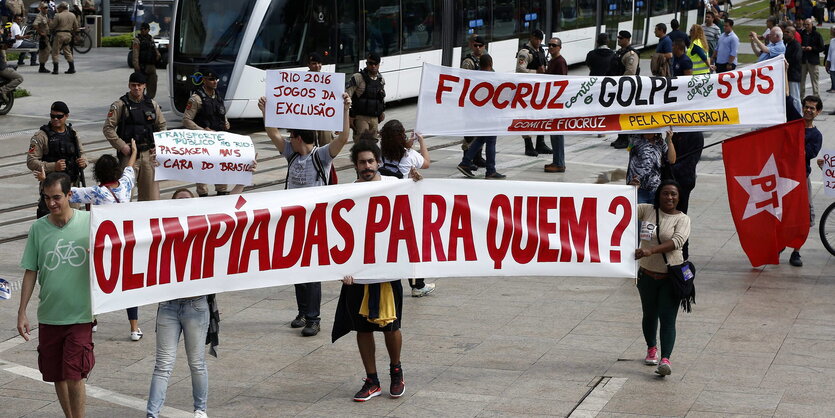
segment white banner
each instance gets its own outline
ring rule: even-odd
[[[418,101],[416,131],[423,134],[455,136],[488,136],[522,134],[563,134],[637,132],[662,132],[669,125],[677,131],[727,130],[729,124],[741,128],[772,126],[786,121],[785,111],[784,61],[783,56],[725,73],[671,78],[636,76],[608,77],[584,77],[474,71],[424,64]]]
[[[824,164],[821,166],[825,195],[829,197],[835,197],[835,150],[831,149],[823,149],[820,154]]]
[[[345,87],[345,75],[341,73],[332,73],[279,70],[268,70],[266,78],[266,90],[265,123],[267,127],[331,131],[341,131],[343,127],[343,111],[344,103],[342,97]]]
[[[180,129],[154,133],[156,152],[156,159],[159,164],[155,170],[155,181],[172,180],[204,183],[209,184],[239,184],[248,185],[252,184],[251,166],[255,158],[255,149],[250,137],[224,132]]]
[[[507,181],[474,188],[474,181],[429,179],[418,182],[409,180],[343,184],[316,190],[299,189],[207,198],[141,202],[93,206],[91,222],[91,283],[94,314],[178,298],[229,291],[340,279],[347,274],[365,282],[417,277],[510,276],[574,276],[635,277],[637,269],[634,253],[636,246],[636,188],[629,186]]]

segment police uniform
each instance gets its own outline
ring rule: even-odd
[[[186,129],[197,130],[225,131],[229,129],[230,125],[226,116],[226,109],[224,104],[224,100],[216,90],[214,96],[209,96],[202,86],[195,90],[187,103],[182,122]],[[208,189],[206,184],[202,183],[197,183],[197,192],[199,196],[204,196],[208,195]],[[215,184],[215,190],[218,195],[228,194],[227,188],[227,184]]]
[[[517,54],[516,73],[539,73],[544,72],[544,68],[547,64],[547,61],[544,50],[541,46],[538,48],[534,48],[529,41],[521,48]],[[536,136],[536,147],[534,147],[530,136],[522,135],[525,142],[525,154],[531,156],[535,156],[538,154],[550,154],[551,150],[545,144],[543,135]]]
[[[32,25],[35,27],[38,33],[38,59],[40,63],[40,67],[39,72],[44,73],[50,72],[44,67],[49,58],[51,50],[51,46],[49,42],[49,21],[48,14],[41,12],[36,15]]]
[[[133,51],[132,58],[132,65],[135,70],[146,75],[148,81],[146,88],[146,96],[151,99],[155,98],[158,79],[156,71],[156,64],[160,57],[160,55],[155,45],[151,35],[144,35],[140,33],[133,40],[132,47]]]
[[[78,158],[86,158],[78,133],[68,124],[64,132],[60,133],[53,130],[49,123],[40,127],[31,139],[26,158],[27,168],[32,171],[43,171],[47,174],[56,171],[56,165],[59,160],[65,160],[66,168],[62,171],[70,176],[73,186],[80,186],[83,170],[77,163]],[[49,212],[47,207],[41,195],[39,199],[37,217],[39,218]]]
[[[54,18],[50,23],[50,28],[54,36],[52,47],[52,56],[53,70],[52,74],[58,74],[58,56],[63,52],[65,58],[69,64],[69,69],[66,73],[74,73],[74,62],[71,45],[73,34],[78,31],[78,23],[74,15],[67,10],[63,10],[56,14]]]
[[[138,102],[132,99],[128,93],[111,105],[103,129],[103,134],[113,147],[119,152],[134,139],[138,149],[137,160],[134,166],[137,178],[138,201],[157,200],[159,196],[157,185],[154,178],[155,167],[150,151],[154,146],[153,133],[166,130],[166,121],[159,106],[154,100],[143,96],[142,101]],[[121,161],[125,165],[129,156],[120,154]]]
[[[23,0],[6,0],[6,7],[11,15],[11,17],[7,20],[3,20],[3,24],[7,23],[7,22],[12,20],[14,16],[21,15],[25,17],[26,15],[26,9]]]
[[[380,120],[385,110],[385,82],[379,71],[375,77],[370,76],[367,69],[363,69],[359,73],[355,73],[350,79],[347,86],[346,91],[351,97],[352,101],[352,106],[349,113],[352,120],[353,136],[353,140],[357,141],[361,133],[365,131],[371,131],[376,137]]]

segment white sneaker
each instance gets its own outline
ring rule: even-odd
[[[194,418],[208,418],[208,416],[205,411],[197,410],[195,411],[194,412]]]
[[[422,297],[427,295],[433,292],[434,291],[436,286],[435,283],[425,283],[424,287],[419,289],[415,288],[414,287],[411,291],[411,296],[414,297]]]
[[[139,341],[143,336],[141,329],[137,329],[137,331],[132,331],[130,335],[130,339],[133,341]]]

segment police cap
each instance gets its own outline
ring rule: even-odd
[[[147,84],[147,78],[143,73],[137,72],[135,72],[130,75],[129,81],[130,83],[134,83]]]
[[[622,39],[631,39],[632,34],[628,31],[623,30],[618,33],[617,38]]]
[[[367,55],[366,60],[367,62],[373,64],[380,64],[381,58],[379,55],[373,52],[371,52]]]
[[[51,111],[60,112],[64,114],[66,114],[70,113],[69,109],[66,103],[62,101],[57,101],[52,104],[50,109]]]

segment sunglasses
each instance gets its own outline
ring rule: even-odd
[[[473,46],[477,48],[481,48],[485,46],[484,44],[473,44]]]
[[[61,119],[65,117],[67,115],[63,114],[50,114],[50,118],[53,119]]]
[[[379,62],[367,61],[366,60],[367,65],[372,66],[379,66],[380,63]]]
[[[561,45],[559,44],[553,43],[549,43],[548,46],[551,47],[561,47]]]

